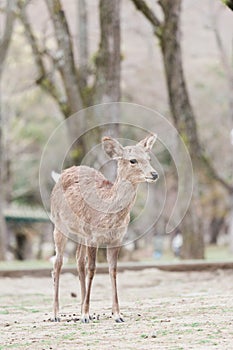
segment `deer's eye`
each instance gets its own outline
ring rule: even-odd
[[[135,159],[131,159],[130,162],[131,164],[135,164],[139,162]]]

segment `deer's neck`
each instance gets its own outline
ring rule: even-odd
[[[112,206],[113,205],[115,210],[119,211],[120,210],[124,210],[128,213],[131,209],[134,204],[136,198],[137,190],[137,185],[133,184],[129,181],[125,179],[121,179],[118,175],[111,189]]]

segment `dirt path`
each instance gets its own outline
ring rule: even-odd
[[[52,284],[50,278],[36,278],[26,277],[19,279],[1,278],[0,283],[0,349],[41,350],[57,349],[62,350],[91,349],[138,349],[142,350],[155,349],[183,350],[192,349],[216,349],[233,350],[233,272],[229,271],[177,273],[154,270],[145,270],[137,272],[130,271],[119,274],[119,288],[122,312],[126,322],[122,324],[116,324],[110,317],[111,293],[108,275],[96,275],[93,288],[91,309],[95,316],[99,315],[99,320],[95,319],[91,324],[81,324],[79,320],[79,288],[77,284],[77,278],[71,274],[62,274],[61,285],[61,323],[53,323],[47,320],[51,317],[52,305]],[[78,293],[77,298],[72,297],[70,293]]]

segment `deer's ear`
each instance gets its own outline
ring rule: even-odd
[[[139,142],[138,145],[142,146],[146,151],[150,151],[152,148],[157,138],[157,135],[155,134],[151,134],[149,135],[144,139]]]
[[[110,137],[103,137],[102,140],[102,144],[103,148],[107,155],[111,157],[112,158],[118,158],[123,156],[123,147],[117,140]]]

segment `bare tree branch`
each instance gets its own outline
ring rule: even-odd
[[[3,67],[6,57],[10,43],[13,30],[13,27],[15,16],[14,12],[15,0],[8,0],[7,5],[6,12],[6,16],[4,32],[2,37],[0,40],[0,78],[1,76]]]
[[[213,179],[219,183],[227,190],[229,194],[232,194],[233,192],[233,186],[231,185],[217,173],[216,169],[213,166],[211,161],[204,156],[202,153],[201,162],[204,166],[208,173],[209,177]]]
[[[38,69],[39,77],[38,79],[41,79],[47,75],[43,60],[42,59],[41,54],[37,40],[33,32],[30,22],[26,13],[26,9],[24,5],[23,6],[21,1],[18,1],[18,6],[20,10],[19,15],[19,17],[24,27],[25,33],[25,34],[30,45],[32,50],[37,68]]]
[[[88,71],[89,51],[88,42],[89,44],[88,35],[88,17],[86,0],[78,0],[78,48],[79,66],[80,78],[82,82],[82,86],[87,86]]]
[[[65,88],[71,112],[75,113],[82,108],[82,101],[80,93],[77,75],[77,71],[75,65],[74,56],[72,46],[71,37],[68,24],[66,18],[64,11],[61,4],[60,0],[45,0],[47,5],[54,28],[55,35],[57,42],[59,51],[61,58],[59,67],[62,75]]]
[[[27,15],[25,5],[19,0],[18,2],[18,6],[20,10],[19,13],[19,17],[23,25],[25,30],[25,34],[32,51],[35,62],[38,72],[38,77],[36,80],[36,84],[41,86],[41,88],[50,94],[54,99],[58,105],[61,111],[64,115],[68,117],[70,113],[66,100],[66,98],[62,97],[52,80],[49,73],[46,69],[42,56],[42,53],[39,48],[39,44],[33,32],[31,24]]]
[[[160,34],[160,29],[161,23],[153,11],[147,4],[144,0],[132,0],[132,1],[137,9],[143,13],[144,15],[152,25],[154,30],[154,32],[159,38]]]

